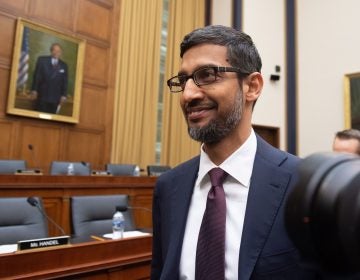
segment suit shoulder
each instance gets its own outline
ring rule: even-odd
[[[257,157],[262,158],[268,162],[270,162],[275,165],[280,166],[291,169],[295,168],[299,163],[301,160],[300,158],[294,155],[287,152],[274,147],[269,144],[263,139],[259,136],[257,134]]]

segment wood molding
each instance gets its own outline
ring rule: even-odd
[[[152,254],[152,236],[144,236],[146,237],[130,238],[119,240],[95,241],[53,248],[40,249],[0,255],[0,278],[13,279],[48,279],[69,277],[65,279],[95,279],[124,279],[131,280],[150,279],[150,265]]]
[[[255,132],[257,133],[270,144],[275,147],[278,148],[280,147],[280,131],[279,127],[268,126],[262,125],[255,125],[254,123],[253,127]]]

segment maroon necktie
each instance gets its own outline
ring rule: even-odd
[[[220,168],[214,168],[208,172],[209,174],[212,186],[208,194],[206,208],[203,218],[199,234],[196,255],[195,280],[223,280],[225,277],[225,238],[226,216],[226,200],[222,183],[228,174]]]

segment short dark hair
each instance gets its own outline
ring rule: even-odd
[[[355,139],[359,141],[360,143],[360,130],[354,129],[345,129],[347,130],[343,130],[336,133],[336,137],[342,139]]]
[[[213,44],[227,47],[227,53],[230,65],[239,68],[243,73],[261,72],[262,62],[257,49],[250,36],[243,32],[232,28],[220,25],[210,25],[195,30],[185,36],[180,46],[180,57],[182,58],[185,52],[196,45],[205,44]]]
[[[345,129],[347,130],[338,131],[335,136],[337,138],[343,140],[347,140],[354,139],[358,141],[358,145],[357,154],[360,155],[360,130],[356,129]]]
[[[52,52],[53,48],[56,46],[60,47],[61,51],[62,50],[62,46],[58,43],[54,42],[56,43],[52,43],[50,47],[50,52]]]

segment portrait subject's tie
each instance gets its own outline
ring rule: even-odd
[[[226,201],[223,186],[223,182],[227,175],[227,173],[220,168],[213,168],[209,173],[211,184],[211,188],[208,194],[206,207],[201,226],[198,239],[196,255],[195,278],[197,280],[223,280],[225,277],[225,241],[226,219]]]

